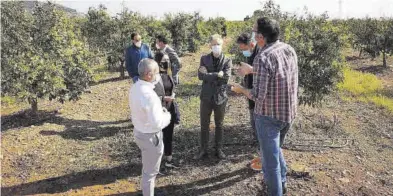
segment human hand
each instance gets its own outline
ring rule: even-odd
[[[222,71],[221,70],[218,74],[218,77],[221,78],[224,76],[224,72]]]
[[[241,76],[243,76],[254,73],[253,71],[253,67],[250,65],[246,63],[242,62],[240,62],[240,66],[237,70],[237,74]]]
[[[164,99],[165,102],[172,102],[174,99],[174,97],[170,96],[165,96]]]
[[[236,93],[242,93],[243,92],[243,88],[240,84],[234,83],[233,85],[232,83],[231,90],[232,91]]]

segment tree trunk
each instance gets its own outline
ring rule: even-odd
[[[37,115],[38,110],[38,106],[37,99],[32,99],[31,104],[32,115]]]
[[[386,54],[385,50],[383,53],[383,66],[386,67],[387,67]]]
[[[125,72],[124,65],[124,61],[120,61],[120,78],[123,79],[125,78]]]
[[[364,49],[360,48],[359,57],[360,58],[362,54],[363,50]]]
[[[116,63],[117,62],[113,62],[112,59],[109,63],[108,61],[108,71],[112,71],[117,69],[115,67]]]
[[[110,71],[111,71],[112,64],[111,59],[111,57],[109,56],[107,56],[107,70]]]

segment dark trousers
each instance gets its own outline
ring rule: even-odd
[[[171,156],[172,154],[172,146],[174,129],[175,119],[175,111],[174,104],[171,104],[169,111],[170,112],[172,117],[171,118],[170,124],[162,130],[163,132],[164,154],[166,156]]]
[[[223,121],[224,119],[226,106],[227,102],[222,103],[224,104],[218,105],[210,101],[205,100],[201,100],[200,108],[200,112],[201,134],[201,151],[207,151],[209,139],[209,132],[210,118],[213,111],[214,111],[215,131],[215,146],[217,150],[221,148],[222,148],[223,126]]]

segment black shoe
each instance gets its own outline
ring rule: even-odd
[[[208,156],[208,153],[205,151],[201,151],[192,158],[195,160],[199,160]]]
[[[225,159],[226,157],[226,156],[221,149],[220,149],[216,151],[216,156],[220,159]]]
[[[167,168],[172,168],[176,169],[179,168],[179,165],[173,162],[175,161],[172,160],[170,161],[165,161],[164,166]]]
[[[285,182],[283,182],[282,185],[283,194],[286,194],[287,192],[287,186]]]

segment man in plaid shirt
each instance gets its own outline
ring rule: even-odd
[[[286,164],[281,149],[286,134],[290,128],[295,117],[297,108],[298,78],[298,74],[297,55],[293,48],[287,44],[283,43],[278,40],[280,30],[278,22],[272,19],[264,18],[257,19],[257,23],[254,26],[253,31],[256,32],[256,40],[261,48],[254,60],[252,66],[242,62],[238,73],[242,75],[253,73],[254,77],[253,85],[253,89],[248,89],[243,87],[238,84],[234,84],[232,88],[233,92],[242,93],[250,99],[254,100],[256,104],[254,109],[257,133],[261,151],[263,155],[262,160],[264,178],[268,187],[268,191],[269,195],[280,196],[286,192]]]

